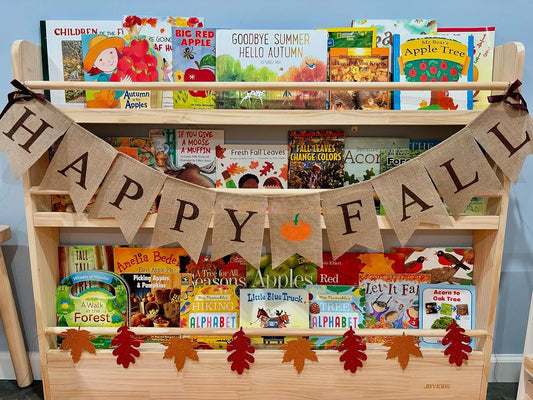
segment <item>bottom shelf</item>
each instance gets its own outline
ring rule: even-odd
[[[144,351],[135,364],[126,369],[118,365],[110,350],[99,350],[96,355],[84,353],[79,363],[74,365],[67,351],[51,350],[46,354],[47,364],[42,366],[47,397],[55,399],[72,399],[75,392],[77,399],[125,398],[132,399],[174,399],[183,397],[189,399],[353,399],[361,396],[367,399],[476,399],[481,398],[483,367],[483,353],[478,351],[472,352],[466,365],[459,367],[450,364],[440,350],[423,349],[423,358],[412,357],[406,369],[402,370],[396,359],[386,360],[386,351],[369,349],[364,367],[353,374],[344,370],[337,351],[317,351],[319,362],[306,361],[303,371],[298,375],[292,363],[282,363],[283,352],[278,350],[260,350],[255,353],[255,361],[250,370],[241,375],[231,371],[225,351],[198,351],[199,361],[195,362],[188,359],[179,373],[170,359],[163,359],[163,351]]]

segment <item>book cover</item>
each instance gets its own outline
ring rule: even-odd
[[[103,137],[104,140],[119,151],[132,157],[150,167],[155,168],[154,147],[153,139],[150,137],[143,137],[111,136],[109,137]]]
[[[365,295],[364,290],[353,286],[342,286],[306,285],[305,288],[309,293],[309,327],[318,329],[323,328],[335,328],[348,330],[351,328],[356,329],[365,327]],[[309,338],[311,343],[315,345],[314,350],[329,349],[337,349],[339,344],[345,339],[342,337],[319,337],[313,336]]]
[[[210,255],[201,255],[198,262],[194,262],[189,256],[180,256],[180,271],[190,273],[193,285],[233,285],[242,287],[246,287],[247,264],[246,260],[237,254],[232,254],[216,260],[212,260]]]
[[[380,47],[392,47],[393,35],[396,34],[412,34],[431,35],[437,33],[437,21],[433,19],[359,19],[353,19],[351,25],[353,27],[376,27],[376,41],[375,46]]]
[[[341,27],[337,28],[319,28],[319,30],[326,30],[328,34],[328,39],[327,44],[329,51],[333,48],[345,48],[349,47],[362,48],[367,48],[376,47],[377,31],[375,27]]]
[[[287,184],[288,156],[287,145],[231,145],[225,144],[217,150],[216,183],[217,187],[259,188],[278,189],[287,189]]]
[[[360,287],[365,290],[366,302],[366,311],[365,324],[367,328],[378,329],[384,328],[417,329],[419,326],[419,284],[430,282],[430,275],[422,274],[360,274]],[[384,341],[385,337],[368,337],[366,342],[375,342],[380,343]]]
[[[344,166],[344,186],[357,183],[368,180],[380,174],[380,167],[381,149],[404,148],[409,146],[409,138],[381,137],[347,137],[345,139]]]
[[[409,149],[412,150],[427,150],[433,147],[442,142],[442,139],[409,139],[409,145],[404,147]]]
[[[450,34],[463,33],[472,34],[474,43],[473,62],[473,81],[478,82],[492,82],[493,63],[495,42],[495,27],[456,28],[443,28],[437,28],[438,34]],[[474,91],[473,96],[473,110],[482,110],[489,106],[488,98],[491,94],[491,91],[483,90],[485,91]]]
[[[443,284],[420,284],[420,302],[423,311],[420,316],[420,329],[445,329],[455,320],[460,327],[466,330],[475,329],[475,286],[455,286]],[[421,337],[420,346],[427,346],[442,347],[442,337]],[[472,344],[473,340],[469,343]]]
[[[455,35],[451,37],[440,35],[431,36],[423,35],[408,35],[398,34],[393,36],[393,81],[398,82],[461,82],[472,81],[473,77],[472,59],[473,61],[473,37],[467,34]],[[472,91],[461,90],[455,91],[443,90],[439,91],[394,91],[394,109],[403,110],[467,110],[472,109]]]
[[[77,272],[95,270],[114,271],[114,246],[108,245],[66,245],[62,246],[58,246],[58,258],[59,282],[67,276]]]
[[[216,33],[216,81],[221,82],[327,82],[327,32],[316,30],[237,30],[219,29]],[[217,91],[217,108],[234,109],[326,109],[327,91],[268,91],[258,90],[238,91]]]
[[[431,274],[431,284],[443,283],[459,285],[472,285],[472,281],[474,266],[474,249],[470,247],[461,248],[441,247],[430,247],[426,248],[422,247],[391,247],[391,253],[403,253],[405,256],[405,273],[414,273]]]
[[[206,82],[215,81],[215,67],[216,63],[215,46],[215,29],[180,27],[172,27],[172,63],[173,77],[176,82]],[[216,97],[214,91],[175,91],[173,94],[173,107],[179,109],[211,109],[216,107]]]
[[[389,82],[389,55],[390,49],[386,47],[373,47],[363,48],[357,47],[349,48],[346,47],[342,48],[331,48],[329,54],[329,76],[331,82]],[[391,93],[388,91],[330,91],[330,108],[340,110],[387,109],[391,109]]]
[[[43,79],[53,81],[84,81],[82,43],[81,34],[87,34],[114,36],[121,36],[123,28],[120,21],[76,20],[41,20],[41,46],[43,62]],[[71,90],[49,90],[49,98],[51,103],[59,107],[75,107],[84,108],[86,102],[84,90],[73,89]]]
[[[304,130],[302,131],[290,131],[288,141],[289,161],[288,188],[309,188],[318,189],[343,187],[344,161],[344,131],[336,130]]]
[[[381,149],[380,166],[380,173],[385,172],[395,167],[403,164],[423,153],[426,150],[413,150],[406,148],[389,148],[387,149]]]

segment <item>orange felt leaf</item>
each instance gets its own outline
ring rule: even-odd
[[[292,340],[285,344],[280,346],[280,350],[285,350],[282,363],[293,361],[296,369],[299,374],[302,371],[305,363],[305,359],[318,362],[318,359],[316,355],[316,352],[312,350],[313,344],[310,343],[308,339],[299,339],[295,340]]]
[[[61,344],[60,349],[65,350],[71,350],[70,352],[73,362],[76,363],[80,360],[82,351],[87,351],[95,355],[96,351],[92,342],[91,344],[91,340],[96,338],[95,336],[91,335],[89,331],[77,329],[68,329],[64,332],[58,335],[64,339]]]
[[[199,360],[196,350],[194,348],[193,340],[189,338],[173,338],[168,341],[162,342],[162,344],[168,347],[165,351],[163,358],[174,358],[174,362],[178,371],[180,371],[183,367],[187,358],[195,361]]]
[[[418,357],[423,357],[422,353],[418,345],[420,341],[419,339],[413,336],[406,336],[405,333],[401,336],[392,338],[383,344],[385,346],[390,347],[387,353],[387,359],[397,358],[403,370],[407,367],[409,361],[410,355]]]

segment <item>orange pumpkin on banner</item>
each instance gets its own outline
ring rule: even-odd
[[[298,218],[300,214],[296,214],[294,220],[289,222],[285,222],[280,228],[280,232],[283,237],[290,241],[302,241],[306,239],[311,235],[312,231],[311,225],[304,221],[299,221]]]

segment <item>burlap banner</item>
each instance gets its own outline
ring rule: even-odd
[[[502,186],[473,137],[466,130],[462,130],[443,142],[433,151],[429,151],[421,155],[420,158],[454,217],[459,217],[463,212],[473,196],[494,195],[501,195]]]
[[[113,147],[77,124],[72,124],[67,131],[60,144],[40,184],[41,189],[68,190],[76,211],[81,214],[105,177],[117,153]]]
[[[184,248],[194,261],[198,262],[206,235],[211,219],[216,196],[216,192],[208,190],[181,180],[168,177],[165,182],[160,202],[151,244],[154,248],[176,242]]]
[[[262,250],[267,200],[265,196],[241,195],[222,192],[217,194],[215,205],[213,235],[211,254],[214,260],[234,252],[239,254],[255,267],[259,268]]]
[[[421,161],[414,159],[406,163],[374,178],[371,182],[381,202],[402,246],[406,245],[409,239],[420,223],[424,222],[446,226],[452,225],[450,219],[436,190]]]
[[[131,244],[135,236],[152,205],[166,178],[165,175],[122,153],[118,154],[103,183],[97,198],[89,213],[89,218],[115,217],[127,242]]]
[[[321,192],[321,197],[323,212],[329,243],[333,258],[336,259],[356,244],[383,252],[383,244],[376,214],[373,187],[368,181],[361,183],[334,190]]]
[[[8,160],[13,174],[16,179],[20,178],[52,145],[55,141],[65,133],[73,121],[58,110],[48,102],[34,98],[29,100],[20,101],[12,104],[0,120],[0,150],[7,153]]]
[[[320,206],[320,193],[301,196],[287,196],[269,197],[268,201],[269,213],[270,241],[272,257],[272,265],[277,266],[295,253],[308,259],[319,266],[322,266],[322,234]]]

